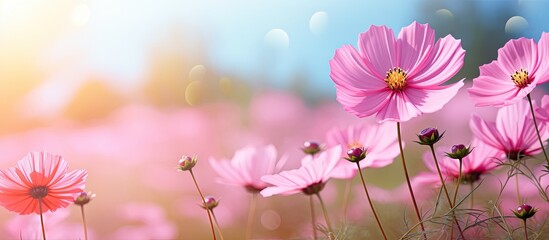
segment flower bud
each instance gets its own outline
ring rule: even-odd
[[[522,204],[515,209],[517,210],[512,212],[516,215],[515,216],[521,219],[525,220],[533,216],[537,211],[537,209],[535,209],[531,206],[527,204]]]
[[[321,151],[321,146],[319,143],[311,141],[306,141],[304,144],[302,149],[305,154],[313,155]]]
[[[424,129],[418,134],[417,135],[419,139],[419,141],[415,141],[418,143],[422,145],[427,145],[432,146],[442,138],[444,134],[445,133],[439,134],[438,129],[430,127]]]
[[[456,144],[451,147],[451,153],[446,153],[447,156],[454,159],[457,159],[461,160],[462,159],[471,153],[472,149],[469,147],[465,147],[465,145],[461,144]]]
[[[346,158],[345,159],[351,162],[358,162],[366,158],[366,152],[365,148],[362,148],[354,147],[350,149],[347,152],[348,157]]]
[[[201,207],[205,209],[211,210],[217,206],[218,206],[219,202],[212,196],[205,196],[204,199],[204,203],[202,203]]]
[[[96,195],[90,192],[81,192],[80,195],[75,198],[74,203],[74,204],[79,205],[84,205],[88,203],[93,199],[97,196]]]
[[[186,156],[182,156],[182,157],[179,161],[178,165],[178,169],[181,171],[185,171],[190,170],[196,165],[197,160],[196,156],[191,158],[192,157]]]

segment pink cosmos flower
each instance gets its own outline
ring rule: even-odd
[[[396,39],[393,31],[385,26],[371,26],[369,30],[360,34],[358,41],[358,50],[348,44],[336,50],[334,58],[330,60],[331,71],[330,76],[335,83],[337,92],[337,99],[343,106],[345,110],[359,117],[364,117],[376,114],[377,121],[395,121],[402,122],[425,113],[430,113],[440,110],[457,92],[463,85],[463,80],[451,85],[440,86],[458,72],[462,66],[465,51],[461,47],[461,42],[449,35],[435,42],[435,31],[426,24],[413,23],[402,29]]]
[[[483,142],[503,152],[510,160],[518,160],[525,156],[533,156],[541,152],[541,150],[533,120],[530,116],[530,111],[528,102],[524,100],[520,100],[516,103],[499,109],[496,118],[496,122],[491,122],[485,121],[476,115],[472,115],[470,122],[472,132]],[[540,124],[539,126],[542,139],[548,139],[549,135],[546,129],[546,124]]]
[[[537,121],[538,120],[547,123],[549,123],[549,95],[544,95],[541,100],[541,105],[540,107],[536,107],[535,112]]]
[[[366,149],[366,158],[360,161],[361,168],[371,167],[378,168],[386,166],[392,163],[394,158],[399,154],[399,150],[397,142],[397,134],[386,134],[394,131],[394,127],[388,123],[383,123],[379,125],[362,124],[349,126],[348,128],[332,128],[327,134],[327,142],[328,146],[341,146],[346,157],[345,151],[354,147]],[[352,178],[358,172],[356,164],[341,158],[331,176],[337,178]]]
[[[341,146],[337,146],[324,151],[319,155],[314,157],[309,155],[302,159],[302,166],[297,169],[286,171],[273,175],[268,175],[261,177],[263,181],[273,185],[264,189],[260,192],[262,196],[267,197],[278,194],[289,195],[301,192],[309,195],[317,193],[322,189],[331,176],[333,170],[341,157]]]
[[[86,170],[75,170],[67,173],[68,163],[60,156],[43,151],[44,152],[31,152],[17,163],[17,167],[0,170],[0,205],[11,211],[24,215],[33,213],[40,214],[39,202],[40,198],[42,202],[42,212],[53,211],[57,209],[67,207],[84,190],[87,174]]]
[[[462,183],[470,183],[479,180],[482,175],[488,173],[497,167],[499,162],[498,158],[502,153],[501,151],[486,144],[476,139],[474,139],[471,145],[474,149],[471,153],[462,159]],[[443,178],[447,181],[455,181],[459,176],[459,161],[448,157],[443,153],[450,152],[450,148],[437,148],[437,157]],[[424,181],[429,182],[436,186],[440,186],[441,184],[431,151],[429,151],[424,153],[423,160],[430,172],[421,173],[422,177],[433,179],[433,181]]]
[[[249,192],[258,192],[264,189],[268,185],[261,180],[261,176],[273,174],[281,169],[285,162],[285,157],[278,161],[277,156],[277,152],[273,144],[261,147],[256,147],[248,146],[236,151],[231,161],[225,160],[218,161],[213,158],[210,158],[210,164],[216,173],[222,177],[219,180],[220,183],[245,187]]]
[[[504,46],[498,50],[498,58],[490,63],[480,67],[480,76],[473,80],[473,86],[468,91],[471,97],[476,102],[476,106],[505,106],[516,102],[523,98],[533,90],[537,84],[546,83],[549,79],[549,61],[542,61],[543,57],[549,55],[549,33],[543,33],[538,45],[531,39],[521,38],[508,41]]]

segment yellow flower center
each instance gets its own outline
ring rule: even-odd
[[[386,75],[385,82],[387,83],[389,88],[394,91],[399,91],[403,90],[406,85],[406,79],[407,73],[400,68],[394,67],[394,68],[389,70]]]
[[[528,74],[528,71],[524,69],[521,68],[520,70],[511,75],[511,78],[517,87],[522,88],[523,88],[527,86],[532,82]]]
[[[363,146],[360,142],[356,141],[352,141],[354,142],[350,142],[348,145],[348,149],[355,148],[362,148]]]

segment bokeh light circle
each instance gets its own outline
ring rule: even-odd
[[[509,18],[505,25],[505,32],[509,34],[519,34],[523,31],[528,27],[528,22],[524,17],[518,16],[514,16],[510,18]]]
[[[326,12],[320,11],[315,13],[311,16],[309,23],[309,26],[310,30],[313,34],[318,35],[322,34],[326,29],[326,27],[328,20],[328,16]]]
[[[265,35],[264,40],[266,45],[272,48],[280,50],[284,50],[289,48],[289,37],[286,31],[285,31],[281,29],[272,29]]]

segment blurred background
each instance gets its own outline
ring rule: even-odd
[[[10,167],[30,151],[44,150],[64,156],[73,168],[86,168],[89,173],[87,188],[99,196],[88,208],[91,231],[95,239],[204,239],[209,234],[204,211],[197,207],[199,200],[188,174],[175,171],[180,155],[198,155],[197,178],[208,194],[222,198],[218,214],[221,225],[226,228],[228,239],[241,239],[249,196],[243,189],[224,187],[215,182],[215,176],[208,164],[208,157],[231,158],[235,150],[247,145],[274,144],[279,150],[279,155],[288,154],[289,168],[297,166],[302,155],[299,149],[307,139],[323,142],[327,129],[364,121],[344,112],[336,100],[328,63],[337,48],[345,44],[356,45],[358,34],[368,29],[370,25],[386,25],[396,32],[414,21],[429,23],[440,37],[450,34],[460,40],[467,52],[464,67],[452,81],[466,78],[468,82],[478,75],[478,67],[496,58],[498,49],[510,39],[521,37],[539,39],[542,32],[549,32],[548,0],[486,0],[446,1],[442,0],[380,1],[291,1],[211,0],[199,1],[177,0],[154,1],[92,0],[0,0],[0,168]],[[407,141],[415,140],[414,133],[428,126],[448,127],[448,145],[470,139],[468,124],[469,112],[477,111],[463,91],[447,105],[449,109],[403,125]],[[294,228],[290,220],[295,217],[281,211],[281,197],[259,203],[255,236],[265,238],[286,238],[300,235],[304,230]],[[372,170],[370,180],[375,185],[389,189],[398,186],[403,179],[383,179],[388,172],[400,171],[400,166],[390,166],[386,169]],[[7,226],[0,231],[5,236],[20,236],[9,231],[19,216],[0,210],[0,220]],[[74,239],[79,238],[79,213],[73,208],[59,228],[77,225]],[[484,108],[480,114],[492,115],[496,110]],[[421,163],[411,167],[414,173],[423,169]],[[456,107],[463,111],[461,118],[455,116]],[[308,215],[297,219],[308,221]]]

